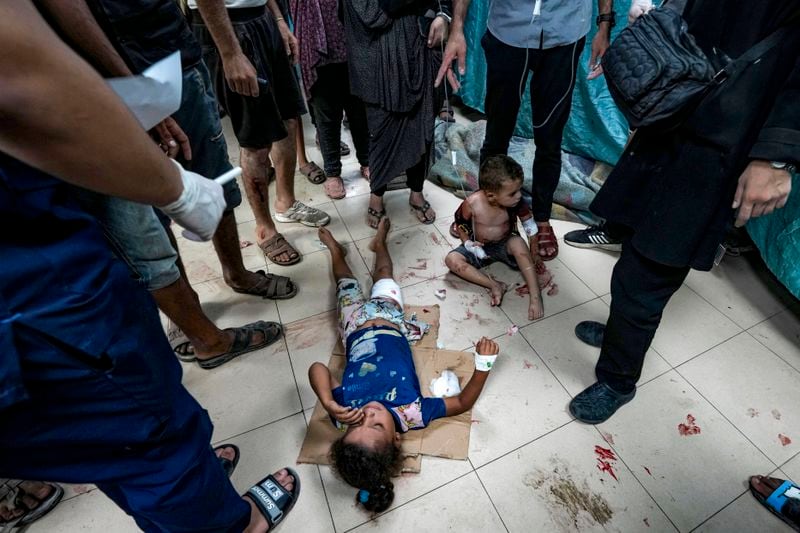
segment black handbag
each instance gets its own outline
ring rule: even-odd
[[[638,18],[634,23],[620,32],[601,60],[610,94],[632,128],[655,125],[666,128],[676,125],[711,88],[723,83],[736,71],[743,68],[779,43],[788,28],[782,28],[761,41],[737,59],[729,62],[721,68],[716,68],[696,43],[682,17],[687,0],[673,0],[665,3]]]

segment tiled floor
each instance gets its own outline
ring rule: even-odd
[[[789,531],[748,495],[745,481],[750,474],[776,472],[776,476],[800,478],[800,417],[791,406],[800,404],[800,323],[797,302],[764,273],[763,267],[744,258],[728,258],[712,273],[693,272],[669,305],[648,356],[636,400],[608,422],[594,428],[572,420],[566,409],[570,397],[591,383],[598,351],[576,341],[572,332],[577,321],[607,317],[613,253],[564,247],[559,258],[549,264],[559,288],[558,295],[545,296],[546,318],[529,324],[525,298],[509,291],[501,309],[491,308],[486,292],[447,275],[442,261],[451,246],[446,224],[459,200],[428,184],[425,190],[441,221],[433,226],[420,226],[405,207],[407,191],[388,192],[388,212],[395,225],[389,238],[407,303],[442,305],[441,343],[451,349],[465,349],[482,334],[499,341],[503,354],[474,410],[469,462],[424,458],[422,472],[397,479],[395,504],[388,512],[374,519],[354,506],[355,490],[335,478],[327,467],[295,465],[302,478],[302,496],[281,531],[324,532],[363,531],[706,531]],[[225,286],[211,245],[178,240],[189,274],[208,314],[223,327],[261,319],[282,321],[286,327],[286,339],[211,372],[184,364],[185,384],[208,410],[215,424],[214,442],[236,442],[243,456],[232,481],[240,491],[281,465],[294,465],[315,398],[305,373],[312,361],[326,360],[335,339],[330,261],[312,229],[283,224],[280,229],[305,254],[302,262],[289,268],[268,266],[254,245],[243,249],[247,266],[292,276],[301,288],[294,300],[272,302],[235,294]],[[368,279],[372,257],[366,246],[373,232],[364,225],[368,186],[359,176],[354,156],[345,157],[348,198],[333,203],[298,173],[297,188],[299,198],[326,210],[333,216],[332,233],[347,245],[349,261],[360,280]],[[135,531],[135,524],[98,491],[84,485],[70,490],[67,499],[30,531]],[[252,211],[245,205],[236,210],[242,241],[254,241]],[[701,433],[682,437],[677,427],[691,414]],[[492,273],[510,284],[519,276],[502,266],[492,266]],[[580,226],[556,221],[557,235]],[[604,471],[596,447],[608,449]],[[446,287],[446,301],[437,301],[433,292]],[[517,335],[506,335],[512,323],[521,327]],[[316,148],[308,152],[319,161]]]

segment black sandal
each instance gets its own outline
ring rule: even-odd
[[[421,205],[416,205],[409,201],[409,205],[417,218],[420,222],[426,225],[432,224],[436,219],[436,214],[432,218],[428,218],[427,211],[431,209],[431,206],[427,200]],[[423,217],[421,220],[417,213],[422,213]]]
[[[288,474],[294,478],[293,489],[290,493],[281,485],[273,475],[269,475],[248,490],[244,495],[251,499],[267,521],[271,533],[284,520],[295,504],[300,494],[300,479],[296,471],[289,467],[284,467]]]
[[[382,218],[386,216],[386,212],[384,208],[379,211],[374,209],[368,206],[368,212],[367,225],[373,229],[377,229],[379,225]]]
[[[226,331],[234,331],[234,339],[231,347],[229,351],[208,359],[196,359],[197,364],[204,369],[212,369],[220,366],[234,359],[239,356],[259,349],[270,345],[280,339],[283,331],[281,325],[274,322],[258,321],[238,328],[226,328]],[[254,334],[259,331],[265,336],[262,342],[252,345],[252,341]]]
[[[229,459],[219,456],[218,457],[220,464],[228,477],[231,477],[235,470],[240,458],[240,450],[235,444],[223,444],[213,448],[215,452],[222,449],[231,448],[234,450],[234,459]]]

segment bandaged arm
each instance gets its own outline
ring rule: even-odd
[[[475,352],[476,362],[476,369],[470,379],[464,387],[459,395],[444,399],[447,416],[455,416],[471,409],[482,391],[491,369],[482,364],[480,369],[477,363],[477,357],[497,357],[499,350],[498,345],[492,341],[484,337],[477,343]]]

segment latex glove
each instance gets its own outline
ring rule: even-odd
[[[651,0],[633,0],[631,7],[628,14],[628,25],[632,24],[637,18],[646,13],[650,11],[654,7]]]
[[[172,162],[178,167],[184,188],[179,198],[175,201],[160,208],[166,215],[178,224],[206,241],[211,239],[216,230],[226,205],[222,186],[212,180],[190,171],[185,170],[180,164],[173,160]]]
[[[483,247],[482,243],[477,242],[470,240],[466,240],[463,244],[466,249],[471,253],[481,260],[486,259],[487,255]]]

